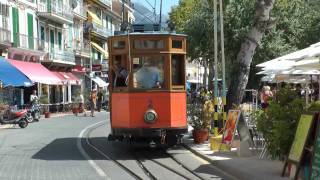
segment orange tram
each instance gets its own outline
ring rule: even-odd
[[[186,103],[186,80],[185,76],[186,46],[186,35],[164,32],[141,33],[135,32],[116,35],[108,38],[109,56],[109,77],[110,83],[109,88],[110,94],[109,98],[110,106],[111,132],[108,138],[110,140],[123,140],[137,142],[146,142],[153,146],[160,144],[172,145],[179,144],[183,135],[187,130]]]

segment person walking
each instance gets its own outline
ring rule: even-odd
[[[103,98],[103,90],[104,89],[100,88],[98,93],[97,94],[97,109],[99,113],[101,110]]]
[[[264,86],[262,89],[262,91],[260,95],[261,105],[262,109],[265,110],[269,105],[269,103],[268,102],[271,97],[273,97],[273,94],[270,88],[270,86]]]
[[[98,90],[94,89],[91,91],[90,98],[90,105],[91,113],[91,117],[94,117],[94,113],[96,105],[97,95],[97,91]]]
[[[84,105],[84,98],[83,94],[79,92],[78,95],[78,106],[79,104],[78,109],[79,113],[82,113],[83,111],[85,117],[86,115],[86,111]]]

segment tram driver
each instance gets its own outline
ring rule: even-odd
[[[160,81],[160,74],[159,69],[155,66],[153,66],[149,60],[145,60],[147,61],[144,61],[143,66],[135,73],[134,77],[135,77],[134,81],[137,85],[138,88],[144,88],[148,89],[155,88],[161,88]]]

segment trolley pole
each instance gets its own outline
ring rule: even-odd
[[[159,30],[161,31],[162,15],[162,0],[160,0],[160,12],[159,25]]]

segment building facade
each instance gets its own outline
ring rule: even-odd
[[[39,96],[47,95],[48,103],[65,103],[72,102],[74,95],[81,91],[85,93],[95,87],[106,86],[106,83],[101,84],[101,80],[96,82],[95,78],[101,78],[107,82],[108,57],[107,44],[107,38],[115,33],[113,31],[119,31],[123,18],[121,13],[117,12],[113,9],[113,5],[116,4],[130,7],[130,2],[119,0],[18,0],[14,1],[8,0],[1,0],[0,5],[0,55],[8,59],[30,63],[39,63],[61,79],[60,83],[35,82],[35,86],[27,88],[21,88],[17,90],[20,97],[19,104],[27,103],[29,94],[35,89],[39,91]],[[130,14],[133,14],[133,8],[127,8],[126,19],[133,20]],[[81,80],[76,80],[70,73],[72,73]]]

